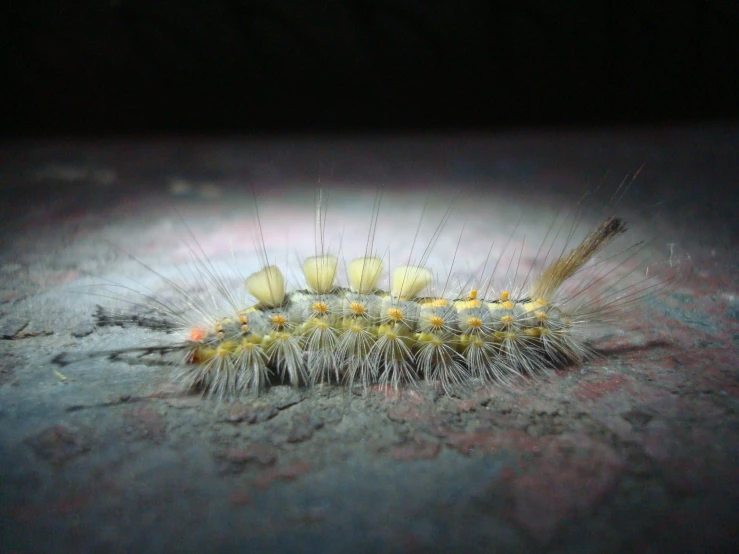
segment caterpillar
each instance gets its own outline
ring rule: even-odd
[[[178,301],[167,301],[150,291],[138,292],[139,300],[128,300],[140,313],[98,306],[95,316],[98,326],[138,326],[169,334],[166,344],[128,349],[145,353],[179,354],[179,362],[172,378],[186,391],[195,391],[222,400],[262,394],[275,381],[299,387],[330,383],[366,390],[373,385],[394,389],[426,383],[448,392],[477,384],[492,386],[550,370],[580,364],[597,353],[587,339],[591,328],[625,321],[635,307],[664,290],[672,278],[659,274],[633,279],[641,265],[632,264],[645,245],[639,241],[610,255],[602,255],[629,228],[624,218],[608,214],[577,243],[572,242],[579,220],[551,225],[547,235],[565,235],[565,246],[555,248],[553,240],[543,240],[536,257],[547,261],[543,267],[519,275],[522,249],[508,258],[491,259],[492,244],[479,272],[464,280],[454,277],[454,262],[464,232],[460,233],[448,273],[439,279],[426,263],[450,217],[451,207],[446,210],[418,260],[409,259],[392,268],[388,251],[381,253],[375,247],[382,192],[376,194],[364,251],[346,260],[341,246],[334,252],[326,240],[327,196],[321,188],[316,199],[314,252],[300,261],[299,286],[289,287],[285,271],[268,256],[256,196],[254,200],[261,268],[239,279],[243,290],[236,290],[195,241],[191,271],[200,294],[162,275]],[[498,266],[515,267],[513,278],[502,286],[495,282]],[[417,247],[419,223],[410,251]],[[109,281],[106,290],[124,285]]]

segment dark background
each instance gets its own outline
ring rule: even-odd
[[[731,0],[644,1],[622,0],[617,2],[516,0],[454,2],[398,0],[249,1],[243,0],[36,0],[16,3],[0,17],[0,37],[6,97],[2,102],[3,129],[11,135],[241,133],[434,130],[676,123],[735,120],[739,114],[735,82],[739,79],[739,6]]]

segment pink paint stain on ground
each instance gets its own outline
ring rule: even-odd
[[[624,467],[624,462],[614,450],[583,435],[564,435],[543,442],[538,456],[525,473],[514,478],[511,483],[514,509],[513,518],[540,543],[547,543],[562,525],[572,518],[586,515],[605,500],[617,484]]]
[[[311,467],[306,461],[297,461],[283,467],[266,469],[259,474],[255,481],[256,488],[261,489],[266,489],[276,482],[286,482],[293,481],[306,474],[310,471]]]
[[[422,440],[416,440],[409,444],[393,448],[389,455],[393,460],[402,461],[426,460],[436,458],[441,449],[441,443],[433,442]]]
[[[628,382],[626,378],[620,375],[614,375],[601,380],[593,381],[587,381],[580,384],[573,392],[574,396],[581,400],[588,400],[592,401],[600,398],[605,395],[610,394],[619,390]]]

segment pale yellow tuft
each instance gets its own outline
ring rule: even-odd
[[[401,266],[396,269],[393,274],[391,295],[404,299],[411,299],[415,298],[432,282],[433,278],[431,272],[426,268],[415,266]]]
[[[311,291],[318,294],[327,294],[333,289],[336,276],[338,261],[336,257],[329,255],[324,255],[307,258],[303,263],[303,272],[308,286]]]
[[[349,265],[348,269],[350,285],[353,291],[363,294],[368,294],[377,288],[377,283],[384,267],[382,260],[378,258],[368,257],[370,258],[359,258],[352,261]]]
[[[277,266],[270,265],[265,267],[261,270],[248,276],[245,281],[245,286],[247,290],[253,297],[257,299],[260,305],[266,308],[272,308],[280,306],[284,303],[285,295],[285,289],[284,276]]]

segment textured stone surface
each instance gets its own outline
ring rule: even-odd
[[[736,133],[716,129],[611,135],[545,136],[355,143],[273,142],[12,145],[0,154],[3,223],[0,268],[0,548],[3,552],[406,551],[529,552],[720,551],[739,541],[734,523],[739,505],[739,339],[736,228],[727,217],[736,199],[705,193],[704,185],[737,182]],[[521,216],[527,238],[513,237],[523,267],[529,267],[554,217],[581,195],[567,186],[600,179],[607,168],[615,180],[647,163],[623,202],[633,233],[657,233],[645,253],[680,265],[680,274],[666,297],[601,335],[596,344],[601,356],[583,365],[500,386],[444,394],[440,389],[347,391],[331,385],[308,391],[277,385],[261,398],[230,403],[184,394],[170,381],[178,357],[131,353],[109,356],[111,350],[160,342],[169,336],[139,327],[92,327],[95,304],[109,302],[94,285],[112,279],[124,287],[136,282],[164,296],[200,247],[222,272],[236,264],[242,274],[257,268],[250,186],[258,190],[265,245],[294,266],[295,253],[313,253],[313,189],[319,164],[330,161],[336,193],[330,199],[328,219],[344,232],[344,255],[363,254],[376,184],[386,185],[376,246],[398,257],[427,197],[430,230],[457,189],[458,214],[466,226],[455,268],[471,272],[493,240],[503,245]],[[446,272],[460,236],[453,218],[428,261]]]

